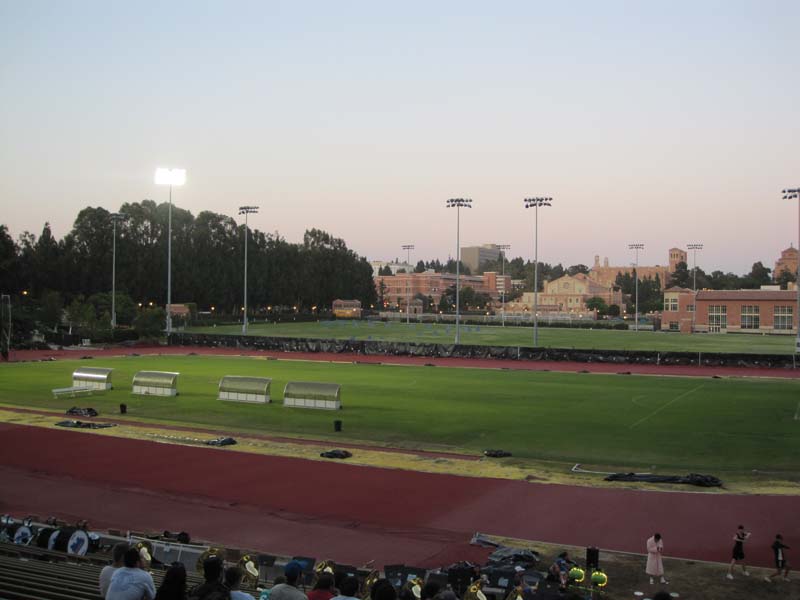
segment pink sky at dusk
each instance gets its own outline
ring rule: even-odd
[[[128,6],[123,4],[26,2],[0,5],[0,166],[0,219],[16,237],[26,229],[38,235],[46,220],[62,238],[81,208],[98,205],[114,211],[124,202],[167,199],[167,191],[152,184],[157,165],[187,168],[188,184],[175,192],[175,204],[196,214],[204,209],[234,215],[241,204],[261,205],[249,224],[299,242],[306,228],[324,228],[373,261],[404,256],[401,244],[414,243],[413,261],[455,255],[455,210],[444,208],[448,197],[472,197],[474,209],[461,211],[461,244],[510,243],[509,256],[532,257],[532,212],[523,208],[524,196],[553,196],[553,207],[540,210],[539,247],[541,261],[591,264],[596,253],[618,265],[632,262],[629,242],[644,242],[641,264],[666,264],[668,248],[701,241],[700,267],[745,273],[757,259],[771,267],[781,250],[798,241],[798,203],[781,200],[781,188],[800,186],[800,67],[799,4],[792,2],[679,2],[661,6],[628,2],[551,4],[411,3],[395,6],[366,3],[223,3],[200,7],[190,2]]]

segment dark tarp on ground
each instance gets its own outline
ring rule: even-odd
[[[655,475],[628,473],[617,473],[606,476],[605,481],[643,482],[654,483],[672,483],[687,484],[705,487],[719,487],[723,485],[722,481],[714,476],[698,474],[693,473],[686,476]]]
[[[64,427],[77,428],[97,429],[104,428],[108,428],[116,426],[116,424],[104,423],[96,423],[84,422],[77,420],[65,420],[65,421],[56,422],[56,426]]]
[[[357,354],[375,356],[413,356],[437,358],[463,358],[596,363],[618,364],[689,365],[718,366],[741,367],[794,368],[793,355],[781,355],[726,353],[662,352],[651,351],[595,350],[468,345],[436,344],[369,340],[321,339],[204,334],[196,334],[177,332],[169,335],[169,344],[174,345],[239,348],[243,349],[314,353],[319,352]]]

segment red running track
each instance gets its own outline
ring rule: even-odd
[[[769,566],[773,560],[769,547],[775,533],[781,532],[790,545],[800,539],[800,498],[789,496],[756,496],[587,488],[409,472],[241,453],[225,449],[180,446],[0,423],[0,511],[15,514],[55,515],[70,520],[87,517],[95,527],[188,531],[196,539],[212,540],[231,547],[243,547],[277,554],[318,556],[356,565],[374,559],[378,565],[397,563],[439,566],[461,559],[481,560],[487,551],[466,545],[475,532],[642,553],[645,539],[657,530],[664,536],[667,555],[696,559],[729,561],[734,529],[740,522],[753,532],[746,551],[750,564]]]
[[[490,368],[499,369],[566,372],[617,373],[649,375],[697,377],[761,377],[800,378],[800,369],[788,369],[757,367],[740,367],[616,364],[551,361],[519,361],[503,359],[437,358],[426,357],[367,355],[339,353],[285,352],[197,346],[164,346],[138,347],[132,348],[121,348],[11,351],[10,361],[58,359],[78,359],[84,356],[125,356],[134,353],[145,355],[159,354],[168,355],[184,355],[191,354],[270,357],[287,360],[305,360],[327,362],[349,362],[397,364],[418,366],[433,365],[451,367]]]

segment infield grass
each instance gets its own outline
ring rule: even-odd
[[[794,336],[735,334],[687,334],[647,331],[592,330],[539,327],[539,343],[540,347],[613,350],[634,350],[782,354],[792,354],[794,350]],[[251,323],[248,327],[248,335],[321,339],[343,339],[412,342],[434,344],[453,344],[456,326],[449,324],[429,324],[394,322],[340,320],[311,323]],[[533,346],[533,331],[531,327],[461,325],[461,343],[475,345],[520,346]],[[188,333],[241,335],[241,325],[187,328]]]
[[[223,431],[260,432],[320,439],[338,439],[411,448],[430,448],[479,453],[488,448],[504,449],[523,459],[613,465],[617,468],[744,473],[754,469],[793,474],[800,471],[800,421],[794,419],[800,397],[800,381],[776,380],[691,378],[559,373],[465,368],[395,366],[207,356],[143,357],[0,364],[0,403],[63,411],[73,405],[94,407],[104,416],[118,415],[119,403],[127,404],[130,417],[170,423],[211,426]],[[337,412],[284,408],[281,404],[285,384],[292,379],[341,383],[343,410]],[[272,377],[272,405],[255,405],[215,400],[219,379],[226,374]],[[85,398],[54,400],[49,390],[70,385],[72,370],[81,366],[113,367],[114,390]],[[132,374],[140,370],[180,371],[178,398],[131,395]],[[333,419],[343,420],[344,432],[333,434]]]

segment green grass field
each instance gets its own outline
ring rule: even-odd
[[[407,447],[463,449],[477,453],[488,448],[506,449],[519,458],[611,465],[636,469],[653,465],[682,471],[743,472],[755,469],[792,473],[799,471],[800,423],[795,417],[800,399],[800,381],[622,376],[456,368],[344,364],[237,357],[167,356],[0,364],[0,399],[1,403],[60,410],[74,405],[95,407],[103,415],[117,414],[119,402],[128,404],[130,417],[215,426],[225,431],[254,431],[332,439],[334,419],[343,419],[345,439]],[[291,379],[341,383],[344,410],[336,412],[284,408],[281,403],[284,384]],[[254,405],[216,401],[218,380],[225,374],[272,376],[272,405]],[[50,389],[70,385],[72,370],[83,365],[113,367],[115,390],[87,398],[53,400]],[[130,394],[132,374],[143,369],[178,371],[180,395],[176,398],[141,397]]]
[[[794,350],[794,336],[731,334],[684,334],[646,331],[588,330],[540,327],[539,332],[539,346],[559,348],[711,352],[775,354],[792,354]],[[339,320],[314,323],[253,323],[249,325],[248,336],[300,337],[322,339],[345,339],[453,344],[455,326],[450,324],[427,324],[392,322]],[[533,330],[529,327],[470,326],[461,327],[461,342],[465,344],[510,346],[532,346]],[[241,325],[187,328],[188,333],[241,334]]]

